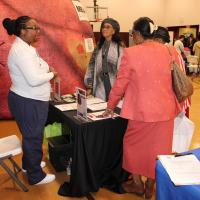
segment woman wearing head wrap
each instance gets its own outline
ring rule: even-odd
[[[174,119],[180,110],[180,107],[173,92],[171,76],[171,58],[167,49],[164,45],[154,41],[153,38],[153,32],[157,29],[152,20],[146,17],[142,17],[134,22],[132,33],[135,46],[125,49],[123,55],[116,80],[110,93],[106,111],[105,110],[104,116],[113,115],[113,111],[120,99],[124,96],[124,99],[120,115],[124,118],[128,119],[128,125],[123,142],[123,168],[132,174],[133,179],[131,183],[126,182],[122,184],[123,189],[127,192],[135,193],[142,196],[145,192],[145,198],[150,199],[153,194],[155,178],[155,168],[157,155],[164,154],[170,154],[172,147],[172,140]],[[140,176],[148,177],[145,183],[145,186]]]
[[[183,59],[181,55],[174,46],[167,44],[170,42],[170,38],[168,30],[164,27],[158,26],[158,28],[154,33],[154,40],[167,45],[170,49],[172,52],[174,56],[176,62],[180,67],[183,72],[186,73],[185,70],[185,64]],[[185,101],[181,103],[181,105],[183,108],[186,116],[189,117],[189,108],[191,105],[191,99],[189,96]]]
[[[22,147],[23,151],[22,164],[23,171],[27,173],[29,184],[34,185],[49,183],[55,179],[55,175],[44,173],[42,169],[45,165],[45,163],[42,159],[42,155],[43,131],[48,113],[48,105],[50,94],[50,89],[51,89],[49,81],[57,76],[57,72],[49,68],[48,64],[40,57],[32,45],[39,39],[40,29],[36,21],[28,16],[22,16],[13,20],[7,18],[3,20],[3,25],[9,35],[15,35],[16,37],[9,52],[8,61],[9,72],[12,84],[8,96],[8,100],[9,108],[18,125],[22,135]]]
[[[101,25],[100,31],[101,37],[99,42],[93,53],[89,63],[89,65],[86,72],[84,80],[88,93],[107,101],[109,93],[116,78],[116,76],[118,68],[118,61],[122,53],[123,49],[123,44],[120,38],[119,34],[120,28],[119,23],[115,20],[111,18],[107,18],[105,19],[104,19]]]

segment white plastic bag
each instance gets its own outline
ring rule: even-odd
[[[172,152],[176,152],[178,153],[182,152],[190,150],[189,149],[189,148],[191,141],[195,126],[193,122],[186,117],[184,113],[181,113],[175,118],[174,123],[173,142],[172,148]]]

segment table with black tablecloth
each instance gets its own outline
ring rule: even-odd
[[[78,197],[83,196],[87,196],[91,192],[96,192],[101,187],[105,187],[113,191],[120,193],[121,191],[120,183],[127,179],[128,174],[122,169],[122,161],[123,139],[127,124],[127,120],[118,117],[114,119],[108,119],[97,121],[86,121],[80,120],[76,118],[76,111],[69,111],[63,112],[56,108],[53,103],[50,103],[48,119],[48,124],[56,121],[67,125],[71,130],[73,145],[72,165],[71,172],[70,182],[65,182],[60,188],[58,193],[61,195]]]
[[[191,185],[179,186],[175,186],[172,182],[168,174],[164,168],[159,160],[158,159],[156,166],[156,199],[159,200],[199,200],[200,198],[200,185]],[[195,149],[185,153],[193,153],[200,161],[200,149]]]

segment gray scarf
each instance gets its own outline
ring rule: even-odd
[[[88,87],[92,87],[93,89],[93,95],[102,99],[106,101],[105,87],[104,86],[102,68],[102,53],[103,47],[99,50],[100,49],[95,49],[92,56],[88,67],[85,76],[85,85]],[[114,42],[111,42],[110,45],[107,56],[107,66],[110,82],[112,88],[114,82],[116,78],[117,73],[119,64],[118,59],[120,59],[122,55],[123,47],[119,46],[119,56],[118,53],[118,44]]]

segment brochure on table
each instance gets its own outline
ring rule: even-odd
[[[102,102],[100,103],[96,103],[88,105],[88,109],[92,110],[90,111],[94,111],[105,110],[107,107],[107,103],[106,102]]]
[[[91,96],[87,98],[87,105],[97,104],[101,103],[105,103],[106,102],[101,99],[93,96]]]
[[[65,104],[55,105],[55,107],[62,111],[66,111],[77,110],[77,103],[72,103],[68,104]]]
[[[97,111],[99,112],[88,113],[88,118],[92,120],[92,121],[96,121],[106,119],[111,118],[111,115],[107,117],[102,117],[102,114],[106,111]],[[112,118],[118,117],[119,115],[115,113],[114,114]]]
[[[77,117],[83,119],[83,120],[87,120],[87,101],[86,90],[82,89],[77,87],[76,89],[77,105]]]
[[[86,91],[80,88],[76,88],[76,94],[70,94],[62,95],[62,99],[67,99],[67,100],[71,98],[73,99],[77,99],[77,103],[72,103],[71,104],[69,100],[68,103],[57,105],[55,105],[55,107],[62,111],[66,111],[77,110],[77,117],[83,119],[81,120],[85,120],[89,119],[93,121],[101,120],[111,118],[111,116],[106,117],[102,117],[103,111],[104,113],[108,103],[99,98],[91,96],[89,97],[86,96]],[[94,112],[91,113],[87,113],[87,108]],[[115,113],[114,112],[114,116],[112,118],[118,117],[119,115]]]

